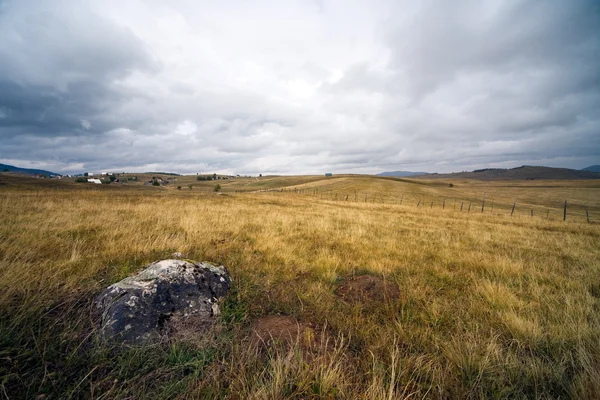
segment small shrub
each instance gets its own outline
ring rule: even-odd
[[[213,189],[215,193],[216,192],[219,192],[221,190],[221,186],[220,184],[216,184]]]
[[[192,185],[190,185],[192,184],[188,185],[189,189],[192,190]]]
[[[80,183],[86,183],[88,182],[86,178],[77,178],[76,177],[75,182]]]
[[[183,188],[181,186],[177,186],[177,190],[181,190]]]
[[[453,188],[451,187],[454,187],[453,183],[451,183],[450,182],[449,187]]]
[[[154,186],[160,186],[160,183],[155,179],[152,184]]]

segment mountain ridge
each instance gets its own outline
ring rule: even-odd
[[[41,169],[22,168],[11,165],[5,164],[0,163],[0,172],[7,172],[27,174],[33,175],[37,174],[46,175],[54,175],[61,176],[62,174],[57,173]]]
[[[582,168],[581,171],[587,171],[596,172],[600,172],[600,165],[592,165],[585,168]]]
[[[383,176],[404,177],[410,177],[423,175],[427,175],[429,173],[423,172],[402,171],[386,171],[375,175],[378,176]]]
[[[595,172],[587,170],[579,170],[564,168],[560,168],[524,165],[519,167],[507,169],[501,168],[490,168],[480,169],[469,172],[448,173],[440,174],[429,174],[421,176],[424,179],[456,178],[482,180],[557,180],[580,179],[600,179],[600,172]]]

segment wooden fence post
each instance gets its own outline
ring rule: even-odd
[[[511,215],[512,217],[516,206],[516,199],[513,204],[512,211],[511,210]]]
[[[589,214],[588,215],[588,211],[586,208],[586,215],[587,223],[590,223]]]
[[[417,205],[417,209],[418,208],[421,202],[421,200],[419,200]]]
[[[482,203],[482,207],[481,211],[482,213],[484,212],[485,200],[486,193],[484,192]]]
[[[433,205],[433,201],[432,200],[430,207],[431,209]]]
[[[443,209],[445,209],[445,197],[443,200]]]
[[[567,200],[565,200],[564,206],[564,210],[563,221],[566,221],[567,211]]]
[[[549,208],[547,211],[547,220],[549,217]]]
[[[471,203],[472,202],[469,202],[468,213],[470,213]]]
[[[464,202],[461,202],[460,212],[462,212],[463,208]]]
[[[531,217],[533,217],[534,213],[532,208],[530,211],[531,211]]]
[[[403,200],[403,196],[402,194],[400,201],[400,205],[402,205]]]
[[[346,201],[348,201],[348,195],[346,195]]]

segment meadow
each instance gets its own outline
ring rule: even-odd
[[[600,182],[588,180],[515,182],[435,181],[357,176],[244,178],[215,182],[197,181],[195,177],[180,177],[168,187],[148,187],[141,184],[99,185],[25,178],[3,174],[0,178],[0,396],[9,399],[42,398],[137,399],[141,398],[326,399],[566,398],[595,399],[600,391]],[[132,274],[150,262],[171,257],[172,252],[183,252],[188,259],[225,264],[234,280],[233,289],[223,303],[221,320],[206,338],[189,331],[161,344],[140,348],[116,349],[98,341],[95,333],[98,323],[92,301],[105,287]],[[268,342],[257,340],[255,333],[272,317],[297,329],[295,338],[276,337]],[[563,222],[563,201],[568,201],[568,218]],[[217,182],[223,187],[218,194],[213,188]],[[362,291],[352,285],[367,282]]]

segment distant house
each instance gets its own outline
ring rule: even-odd
[[[325,173],[325,176],[328,177],[332,177],[332,173]]]
[[[89,179],[87,180],[89,183],[102,184],[101,180],[99,179]]]

